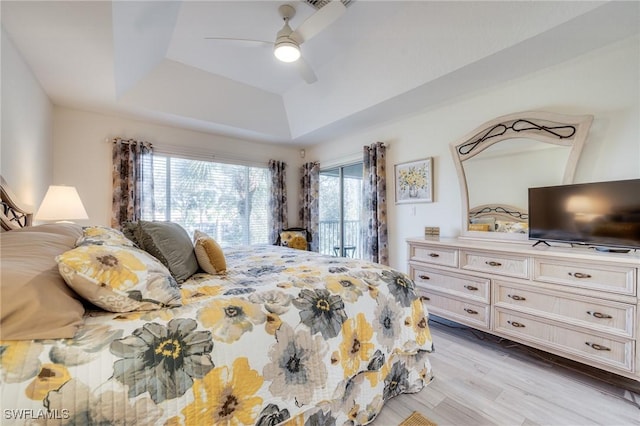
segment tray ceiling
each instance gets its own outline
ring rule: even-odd
[[[262,1],[185,1],[115,2],[1,1],[2,28],[18,48],[54,104],[93,111],[137,117],[171,125],[259,141],[300,145],[315,143],[425,109],[458,95],[481,89],[544,68],[638,33],[640,26],[640,4],[636,2],[541,2],[379,1],[353,0],[340,18],[302,46],[302,54],[319,78],[315,84],[304,83],[293,65],[277,61],[268,45],[208,39],[204,37],[225,37],[273,41],[282,24],[277,9],[284,2]],[[306,1],[290,1],[297,11],[290,24],[294,29],[317,10]]]

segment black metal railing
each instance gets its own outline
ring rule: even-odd
[[[337,256],[341,255],[340,248],[340,222],[336,220],[334,221],[319,221],[319,252],[325,254]],[[359,220],[353,220],[351,221],[344,221],[344,243],[345,255],[349,257],[361,258],[363,253],[361,229]]]

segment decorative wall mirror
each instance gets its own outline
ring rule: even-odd
[[[502,116],[483,124],[450,146],[458,175],[462,200],[462,228],[461,237],[503,240],[524,241],[528,240],[528,188],[572,183],[578,161],[594,116],[574,116],[544,112],[531,111]]]

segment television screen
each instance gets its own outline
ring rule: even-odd
[[[591,245],[600,248],[640,248],[640,179],[531,188],[528,195],[529,219],[529,239],[534,240],[564,242]]]

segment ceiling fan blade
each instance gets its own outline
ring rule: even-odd
[[[296,65],[299,73],[306,83],[311,84],[315,83],[317,81],[317,77],[308,62],[302,57],[296,61]]]
[[[251,39],[233,38],[221,37],[203,37],[207,40],[212,40],[228,42],[238,45],[249,46],[253,45],[256,46],[264,46],[273,47],[274,43],[270,41],[259,40]]]
[[[346,10],[346,8],[340,0],[334,0],[324,6],[308,18],[296,29],[291,33],[291,37],[300,44],[310,39],[326,28],[339,18]]]

